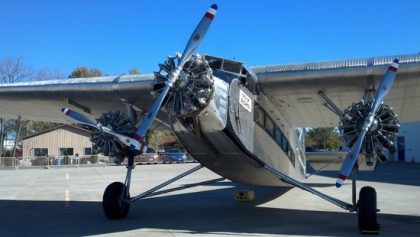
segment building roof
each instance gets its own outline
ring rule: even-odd
[[[75,129],[81,131],[81,132],[90,134],[91,132],[91,131],[77,126],[75,125],[67,124],[64,124],[60,125],[51,129],[45,130],[41,132],[39,132],[35,134],[22,138],[21,140],[25,140],[31,138],[54,131],[60,129],[67,129],[65,128]],[[82,136],[84,135],[82,134],[81,134]]]

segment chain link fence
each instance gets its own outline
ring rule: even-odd
[[[0,157],[0,168],[15,167],[40,167],[61,166],[65,166],[98,165],[109,165],[112,160],[108,157],[102,156],[93,155],[89,156],[48,156],[26,157]]]
[[[90,155],[88,156],[48,156],[26,157],[0,157],[0,168],[27,167],[53,167],[76,166],[85,166],[102,165],[106,166],[115,164],[114,162],[114,158],[100,155]],[[156,164],[179,163],[187,163],[196,162],[190,155],[183,153],[147,153],[140,156],[135,157],[135,164]],[[126,160],[122,163],[125,164]]]

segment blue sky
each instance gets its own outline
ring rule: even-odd
[[[101,69],[104,73],[112,75],[123,73],[134,66],[146,74],[158,68],[157,64],[165,60],[167,55],[183,50],[192,32],[206,10],[213,3],[219,4],[219,11],[210,30],[198,51],[204,53],[246,62],[249,66],[279,64],[413,53],[420,53],[420,1],[276,1],[208,1],[204,0],[182,1],[97,1],[16,0],[0,2],[0,59],[9,56],[17,57],[23,56],[26,63],[36,69],[58,70],[68,75],[76,66],[85,65]]]

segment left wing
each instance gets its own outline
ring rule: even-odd
[[[400,122],[416,121],[420,120],[420,87],[420,54],[414,54],[349,60],[273,66],[256,67],[251,69],[257,74],[263,92],[289,123],[293,127],[336,127],[339,122],[339,117],[327,108],[324,101],[318,93],[322,90],[342,111],[354,103],[359,102],[366,90],[375,90],[390,65],[395,58],[400,59],[400,67],[393,86],[384,102],[393,107],[398,116]]]
[[[153,98],[150,94],[153,89],[153,75],[128,75],[117,77],[103,77],[57,80],[34,82],[29,82],[0,85],[0,116],[5,117],[16,118],[20,116],[22,119],[63,123],[73,123],[61,111],[62,107],[67,107],[73,110],[81,112],[92,118],[98,118],[104,112],[120,110],[124,109],[124,104],[128,103],[133,105],[137,109],[141,111],[147,111],[149,107],[153,102]]]

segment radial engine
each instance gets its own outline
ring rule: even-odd
[[[376,157],[382,162],[386,161],[386,157],[384,152],[387,148],[392,155],[396,150],[393,141],[394,141],[398,132],[400,125],[396,115],[393,111],[392,108],[385,104],[381,104],[377,113],[374,117],[372,125],[366,134],[362,147],[361,153],[365,155],[366,159],[367,165],[372,165]],[[372,105],[372,101],[367,103],[362,100],[360,103],[355,103],[347,108],[344,112],[344,116],[340,118],[341,121],[339,127],[341,133],[346,144],[350,147],[355,143],[358,137],[364,121],[367,116]]]
[[[211,68],[210,68],[209,64],[203,55],[196,54],[192,56],[190,60],[186,62],[177,81],[176,81],[163,102],[162,110],[172,115],[181,116],[186,116],[200,111],[208,104],[212,97],[214,92],[214,82]],[[160,71],[154,73],[155,77],[154,90],[153,94],[158,94],[168,80],[171,72],[173,72],[176,65],[175,60],[180,58],[179,54],[177,57],[169,57],[163,64],[159,64]]]

